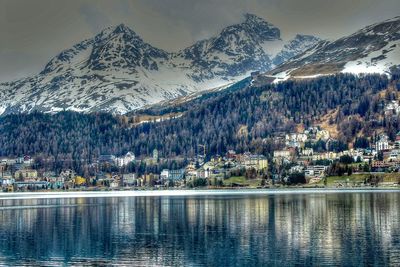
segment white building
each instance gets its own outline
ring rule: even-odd
[[[302,173],[304,170],[304,166],[300,165],[295,165],[297,166],[294,166],[290,168],[289,173]]]
[[[169,171],[168,169],[164,169],[164,171],[163,169],[160,175],[160,179],[163,180],[168,180],[169,176]]]
[[[161,172],[160,177],[160,179],[163,180],[181,180],[184,178],[185,170],[186,169],[171,170],[165,169]]]
[[[197,170],[197,175],[195,175],[199,178],[206,178],[206,179],[210,177],[211,171],[210,169],[206,169],[200,168],[202,169]]]
[[[118,156],[115,160],[116,165],[120,167],[126,166],[127,165],[135,160],[135,156],[132,152],[128,152],[125,156],[119,157]]]
[[[65,182],[68,181],[73,180],[76,174],[73,170],[67,169],[68,170],[64,170],[60,173],[59,177],[61,182]]]
[[[128,174],[124,174],[122,175],[123,181],[123,183],[127,185],[132,185],[136,183],[136,174],[134,173],[126,173]]]
[[[245,154],[242,158],[242,162],[241,162],[245,167],[246,169],[253,168],[257,170],[261,170],[269,168],[268,167],[268,161],[266,157],[262,155],[254,155],[249,153],[245,153]]]
[[[115,188],[119,187],[119,185],[118,181],[113,179],[110,184],[110,188]]]
[[[301,155],[306,156],[312,156],[314,153],[313,148],[305,148],[301,150]]]
[[[312,160],[316,161],[317,160],[334,160],[339,158],[339,154],[338,153],[329,151],[330,152],[318,153],[314,154],[313,153]]]
[[[293,133],[289,134],[286,134],[285,137],[285,142],[286,146],[295,147],[299,147],[307,141],[307,135],[303,133]]]
[[[0,186],[5,187],[10,186],[8,185],[13,185],[15,183],[15,179],[11,179],[11,178],[9,179],[0,179],[1,183]]]
[[[385,108],[385,112],[387,115],[394,114],[399,114],[400,112],[400,107],[399,103],[395,100],[391,101]]]
[[[388,159],[391,160],[396,160],[400,159],[400,150],[396,149],[395,149],[393,150],[392,150],[390,154]]]
[[[275,150],[273,153],[274,160],[275,159],[281,158],[290,159],[292,156],[292,152],[289,150]]]
[[[0,160],[2,161],[1,162],[2,164],[13,165],[17,163],[17,159],[13,159],[4,158]]]
[[[327,168],[327,166],[319,165],[316,165],[312,166],[307,166],[307,168],[305,170],[305,177],[308,178],[313,178],[317,177],[320,178],[325,176],[325,172]]]
[[[377,151],[388,150],[389,148],[389,139],[387,135],[381,134],[383,135],[380,135],[378,140],[375,144],[376,148]]]

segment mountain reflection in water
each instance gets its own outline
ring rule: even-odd
[[[345,265],[349,266],[370,265],[383,266],[400,264],[400,193],[392,192],[370,193],[293,194],[263,195],[183,196],[58,199],[12,200],[0,200],[0,265],[78,265],[87,264],[126,265],[243,266],[266,265],[270,266],[315,265]]]

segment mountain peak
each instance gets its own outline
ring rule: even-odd
[[[111,26],[106,28],[99,33],[96,37],[97,39],[101,39],[108,38],[111,36],[119,35],[124,34],[131,36],[138,37],[138,35],[130,28],[126,25],[122,23],[120,24],[115,26]]]
[[[243,15],[245,19],[243,23],[245,25],[246,25],[251,28],[259,27],[272,29],[276,29],[278,28],[264,19],[254,14],[248,13],[247,13]]]
[[[167,59],[168,53],[160,49],[158,49],[145,42],[142,38],[131,29],[124,24],[119,24],[119,25],[105,29],[100,34],[95,37],[95,41],[88,61],[88,67],[93,70],[98,70],[123,69],[133,71],[138,67],[142,67],[147,70],[154,69],[158,68],[155,58]]]
[[[268,22],[262,18],[256,15],[248,13],[244,14],[245,21],[241,24],[240,24],[245,30],[247,32],[254,38],[260,40],[260,42],[276,40],[280,40],[280,32],[279,28]]]
[[[114,27],[113,33],[130,33],[130,34],[132,33],[137,34],[134,31],[124,24],[122,23]]]
[[[267,23],[269,22],[267,22],[262,18],[254,14],[249,13],[245,13],[244,16],[245,19],[245,23],[250,24],[254,24]]]

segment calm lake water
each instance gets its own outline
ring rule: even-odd
[[[400,266],[400,193],[395,192],[363,193],[324,193],[256,195],[190,196],[54,199],[19,200],[0,200],[0,265],[56,265],[119,265],[150,266],[157,265],[180,266],[350,266]]]

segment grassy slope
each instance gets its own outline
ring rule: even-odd
[[[247,185],[251,187],[255,187],[260,186],[261,182],[261,179],[256,179],[248,180],[243,176],[234,176],[227,179],[223,180],[224,185],[226,186],[230,186],[234,183],[235,184],[243,185]]]
[[[364,183],[365,179],[369,177],[371,175],[367,174],[354,174],[349,176],[345,175],[341,176],[333,176],[327,177],[328,181],[326,185],[331,186],[337,185],[337,183],[341,183],[343,186],[347,181],[350,185],[355,184]],[[387,183],[395,182],[399,182],[400,180],[400,173],[385,173],[383,174],[377,174],[377,176],[383,176],[383,182],[389,182]],[[319,183],[319,184],[323,184],[323,180],[322,179]]]

